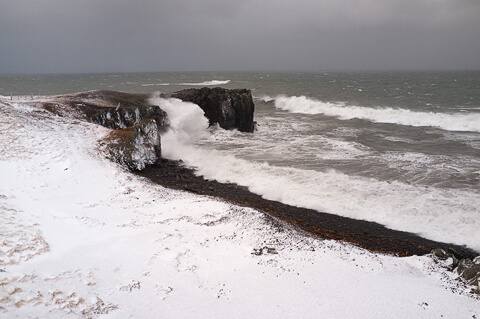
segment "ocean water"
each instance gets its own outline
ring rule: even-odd
[[[172,120],[172,130],[163,139],[163,154],[173,159],[182,159],[186,164],[197,168],[199,174],[211,179],[243,185],[269,199],[349,217],[379,222],[391,228],[417,233],[427,238],[464,245],[480,251],[480,72],[372,72],[350,73],[345,72],[309,73],[164,73],[0,76],[0,95],[31,95],[60,94],[97,89],[106,89],[130,92],[171,92],[191,87],[216,86],[251,89],[256,107],[257,131],[253,134],[222,130],[217,127],[207,128],[207,122],[196,105],[175,100],[152,99],[168,112]]]

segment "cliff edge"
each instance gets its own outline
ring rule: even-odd
[[[150,104],[150,94],[127,93],[103,90],[54,96],[49,100],[41,104],[43,108],[59,116],[67,116],[95,123],[113,130],[105,140],[107,152],[111,159],[133,170],[139,171],[150,165],[157,163],[161,158],[161,134],[168,129],[169,123],[167,114],[159,106]],[[243,132],[253,132],[254,128],[253,116],[254,110],[253,100],[250,91],[245,89],[228,90],[221,88],[204,88],[200,89],[188,89],[173,93],[160,95],[164,98],[175,98],[200,105],[211,125],[218,123],[223,129],[237,129]]]

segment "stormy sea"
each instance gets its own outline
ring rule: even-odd
[[[64,94],[92,90],[109,90],[144,93],[169,93],[192,87],[246,88],[251,90],[255,104],[256,131],[252,134],[209,127],[199,108],[180,101],[152,98],[168,113],[175,133],[162,139],[163,155],[169,159],[181,160],[207,179],[239,184],[266,198],[292,205],[363,220],[374,221],[393,229],[416,233],[428,239],[465,245],[480,252],[480,100],[480,72],[339,72],[301,73],[287,72],[153,73],[53,75],[0,75],[0,95],[9,97]]]

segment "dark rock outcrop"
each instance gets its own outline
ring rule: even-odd
[[[473,261],[469,259],[463,259],[459,262],[458,266],[455,270],[457,275],[465,280],[467,284],[474,286],[480,290],[480,258],[476,257]]]
[[[81,119],[85,119],[92,122],[114,130],[105,138],[107,155],[113,160],[127,167],[131,170],[142,170],[148,165],[156,163],[161,157],[161,134],[168,126],[167,114],[158,106],[149,104],[149,94],[136,94],[108,91],[91,91],[73,94],[57,96],[51,101],[43,104],[44,108],[61,116],[70,116]]]
[[[120,92],[100,90],[102,91],[93,91],[61,96],[63,100],[68,101],[71,108],[76,110],[81,113],[90,121],[112,129],[122,129],[136,125],[147,119],[153,119],[160,130],[165,129],[168,124],[166,113],[158,106],[149,104],[149,95],[145,94],[124,93]]]
[[[458,266],[459,261],[455,255],[452,251],[448,251],[438,248],[440,249],[436,249],[432,250],[432,255],[435,261],[439,263],[445,268],[452,271],[454,268]]]
[[[221,128],[228,129],[237,129],[243,132],[253,132],[255,127],[254,118],[254,104],[250,90],[244,89],[226,89],[218,87],[214,88],[209,88],[205,87],[200,89],[187,89],[173,93],[161,95],[164,97],[172,97],[197,104],[202,108],[211,125],[218,123]]]
[[[157,123],[154,119],[148,119],[128,128],[113,130],[107,140],[109,141],[108,152],[113,160],[127,167],[131,170],[142,170],[148,165],[155,164],[161,157],[161,140]]]
[[[472,287],[472,292],[475,293],[480,294],[480,256],[475,257],[473,261],[469,258],[458,259],[458,254],[454,251],[446,251],[442,249],[436,249],[432,251],[432,255],[435,261],[441,265],[442,267],[446,268],[456,274],[458,280],[462,281],[468,286]]]

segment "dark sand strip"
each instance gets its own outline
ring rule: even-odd
[[[160,164],[150,166],[137,174],[165,187],[221,198],[237,205],[251,207],[264,212],[296,226],[305,231],[323,238],[344,241],[372,251],[402,256],[419,255],[430,253],[432,249],[441,248],[452,251],[459,258],[471,258],[479,254],[472,250],[462,246],[428,240],[414,234],[389,229],[377,223],[353,219],[320,212],[314,210],[287,205],[275,201],[267,200],[258,195],[251,193],[247,188],[232,184],[225,184],[214,181],[209,181],[194,174],[194,170],[184,167],[181,162],[162,159]]]

